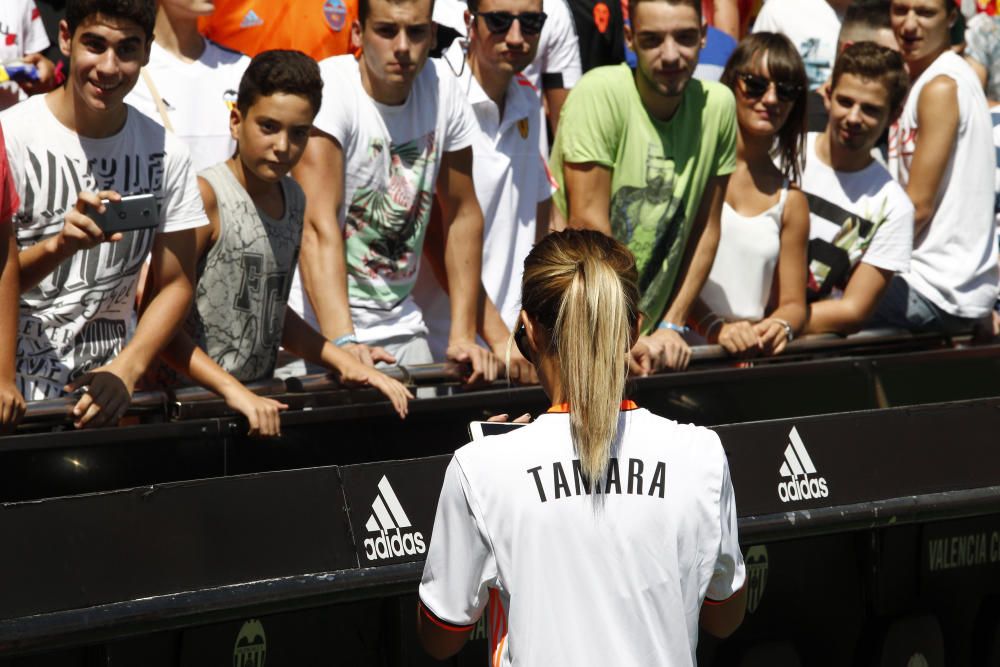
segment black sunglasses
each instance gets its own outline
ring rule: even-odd
[[[750,73],[740,73],[739,78],[743,83],[744,89],[747,96],[753,98],[758,98],[764,96],[769,88],[772,81],[765,77]],[[774,81],[776,94],[779,100],[783,102],[792,102],[796,100],[800,94],[802,90],[800,85],[784,81]]]
[[[527,333],[525,325],[522,322],[513,334],[514,342],[518,350],[525,359],[533,362],[531,355],[531,350],[527,340]]]
[[[536,35],[540,33],[547,17],[544,12],[524,12],[517,14],[504,11],[494,11],[492,12],[481,12],[476,15],[482,17],[488,31],[492,34],[504,34],[510,29],[515,19],[519,21],[521,31],[526,35]]]

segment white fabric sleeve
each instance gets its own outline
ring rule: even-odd
[[[161,225],[159,230],[162,234],[203,226],[209,222],[205,212],[190,154],[186,146],[170,132],[166,132],[165,144],[167,151],[165,170],[164,195],[160,212]]]
[[[8,165],[15,189],[22,200],[22,206],[25,191],[27,158],[23,154],[23,149],[16,132],[7,131],[7,123],[0,122],[4,130],[3,134]]]
[[[438,74],[440,102],[446,115],[444,136],[442,146],[443,152],[453,152],[471,146],[477,132],[481,131],[468,98],[461,90],[456,77],[439,69]],[[448,66],[435,59],[434,64],[439,68]]]
[[[320,62],[321,77],[324,85],[321,107],[313,122],[314,127],[334,137],[344,148],[351,133],[351,121],[357,102],[357,96],[364,93],[360,83],[353,84],[342,76],[337,65],[337,60],[345,56],[336,56]]]
[[[898,197],[890,197],[888,218],[876,231],[870,245],[861,258],[861,262],[880,269],[901,273],[909,270],[913,246],[914,207],[900,187]]]
[[[469,483],[456,457],[452,459],[447,470],[439,500],[430,544],[419,589],[419,597],[424,607],[439,622],[460,629],[470,626],[477,621],[489,599],[488,585],[496,580],[497,569],[491,543],[486,532],[482,516],[476,503],[470,500]]]
[[[565,0],[548,0],[542,4],[547,16],[546,24],[543,29],[550,33],[545,54],[541,54],[544,60],[541,76],[542,89],[546,88],[546,74],[562,74],[562,88],[571,89],[579,80],[582,75],[582,68],[578,38],[570,12]]]
[[[778,0],[770,0],[764,3],[753,23],[752,32],[782,32],[781,27],[777,19],[778,13]]]
[[[34,0],[28,0],[25,4],[25,12],[23,28],[23,54],[29,54],[38,53],[47,49],[50,45],[50,41],[45,30],[39,11]]]
[[[731,480],[728,462],[723,455],[723,465],[719,507],[720,511],[721,537],[718,555],[713,574],[706,593],[706,599],[717,602],[726,600],[739,590],[744,584],[746,573],[743,559],[738,540],[738,531],[734,489]]]

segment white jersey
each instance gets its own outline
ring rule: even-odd
[[[163,126],[164,120],[147,81],[151,81],[161,99],[173,132],[186,143],[191,152],[193,165],[196,172],[210,167],[231,157],[235,149],[235,142],[231,135],[229,123],[231,110],[235,107],[240,81],[251,60],[247,56],[221,47],[213,42],[205,40],[205,48],[199,60],[189,63],[182,61],[154,41],[151,48],[150,60],[138,82],[124,100]]]
[[[476,117],[478,129],[473,141],[473,182],[485,221],[483,243],[482,276],[483,285],[508,328],[512,330],[520,310],[521,279],[523,263],[535,241],[538,203],[551,198],[552,187],[545,162],[538,149],[539,135],[545,133],[539,118],[540,102],[528,81],[519,75],[511,79],[506,92],[503,117],[472,74],[471,68],[465,67],[458,79],[460,87],[466,94]],[[448,298],[432,271],[422,271],[413,294],[422,311],[428,330],[428,339],[434,359],[444,359],[450,331],[450,310]],[[459,71],[464,55],[459,45],[453,44],[445,55],[455,71]]]
[[[677,423],[626,405],[619,419],[620,444],[614,451],[606,478],[590,486],[582,476],[570,436],[569,415],[548,413],[524,428],[469,444],[456,452],[445,477],[419,592],[423,612],[437,623],[459,629],[471,627],[489,602],[492,665],[615,665],[620,667],[695,666],[699,612],[705,599],[725,601],[743,586],[746,572],[738,544],[734,494],[725,453],[714,431]]]
[[[343,151],[344,179],[343,207],[338,215],[344,234],[349,302],[355,330],[360,342],[375,343],[393,338],[427,334],[421,313],[411,296],[417,274],[443,154],[469,147],[477,130],[473,112],[453,73],[439,59],[430,59],[417,76],[405,102],[395,107],[373,101],[362,85],[358,62],[352,55],[330,57],[319,64],[324,84],[323,105],[313,124],[337,140]],[[316,320],[297,273],[288,304],[315,327]]]
[[[5,135],[8,160],[21,202],[14,221],[18,245],[22,250],[61,232],[66,212],[76,203],[80,191],[112,190],[121,194],[154,193],[158,204],[160,223],[158,229],[129,231],[117,243],[104,243],[75,253],[39,283],[21,294],[16,367],[18,388],[28,401],[62,396],[64,384],[114,359],[131,337],[134,329],[134,303],[139,271],[153,245],[155,233],[178,231],[208,224],[187,148],[176,137],[131,107],[124,128],[110,137],[95,139],[80,136],[61,124],[49,109],[44,95],[37,95],[0,114]]]
[[[902,276],[918,293],[949,314],[964,318],[979,318],[990,312],[997,297],[998,278],[996,237],[994,173],[996,163],[991,118],[984,93],[970,66],[959,56],[947,50],[935,60],[913,84],[900,117],[891,129],[889,147],[889,171],[904,188],[908,185],[911,164],[919,137],[917,106],[924,85],[939,76],[946,76],[956,81],[959,112],[959,125],[953,150],[945,167],[937,195],[935,212],[931,221],[916,238],[909,271]]]
[[[39,53],[48,48],[50,44],[38,9],[34,0],[1,0],[0,5],[0,63],[19,60],[28,54]],[[26,99],[27,95],[15,81],[8,81],[0,84],[0,110],[19,101]]]

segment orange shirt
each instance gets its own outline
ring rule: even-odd
[[[318,61],[330,56],[354,52],[350,45],[351,25],[357,18],[357,0],[216,0],[214,14],[199,20],[199,28],[206,37],[226,47],[253,56],[268,49],[296,49],[309,55]]]

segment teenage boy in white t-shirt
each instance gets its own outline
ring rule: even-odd
[[[229,129],[230,112],[234,107],[240,80],[250,61],[247,56],[220,46],[202,36],[198,30],[198,18],[210,15],[214,9],[213,0],[159,0],[155,33],[148,64],[144,69],[141,79],[126,98],[126,102],[173,132],[185,142],[191,152],[193,166],[196,172],[232,157],[236,146]]]
[[[337,346],[349,346],[362,358],[370,361],[365,345],[379,345],[389,351],[402,365],[432,362],[421,311],[411,296],[435,196],[442,209],[446,241],[445,258],[451,304],[451,323],[447,359],[472,364],[470,382],[495,379],[499,362],[494,354],[476,344],[477,314],[482,312],[481,272],[483,219],[472,182],[472,143],[476,120],[454,76],[440,60],[425,67],[435,34],[431,0],[361,0],[352,37],[362,56],[333,56],[320,64],[324,82],[324,104],[314,123],[317,130],[295,172],[308,200],[299,271],[288,302]]]
[[[134,385],[182,321],[191,302],[195,228],[207,222],[187,150],[177,138],[123,102],[148,58],[156,7],[148,0],[70,0],[60,27],[60,47],[70,60],[68,83],[48,95],[33,97],[0,115],[7,139],[7,151],[21,202],[15,220],[20,256],[21,313],[17,359],[18,387],[29,401],[56,396],[86,388],[73,410],[76,427],[114,424],[127,407]],[[105,235],[92,218],[93,210],[106,211],[101,200],[139,193],[153,193],[157,198],[160,227]],[[151,291],[148,305],[135,327],[133,308],[138,271],[150,255]]]
[[[810,229],[808,294],[812,303],[806,332],[852,333],[862,328],[875,309],[893,276],[909,268],[913,234],[913,206],[903,189],[870,153],[892,119],[899,113],[908,89],[908,76],[899,53],[871,42],[860,42],[846,48],[837,59],[832,78],[827,130],[808,135],[807,153],[801,186],[810,205]]]
[[[901,115],[889,134],[889,170],[906,190],[915,207],[914,248],[909,271],[894,278],[875,315],[875,324],[952,334],[970,330],[991,312],[997,296],[998,279],[993,172],[995,165],[991,120],[984,92],[971,67],[950,48],[950,30],[958,15],[953,0],[891,0],[891,22],[913,83]]]

